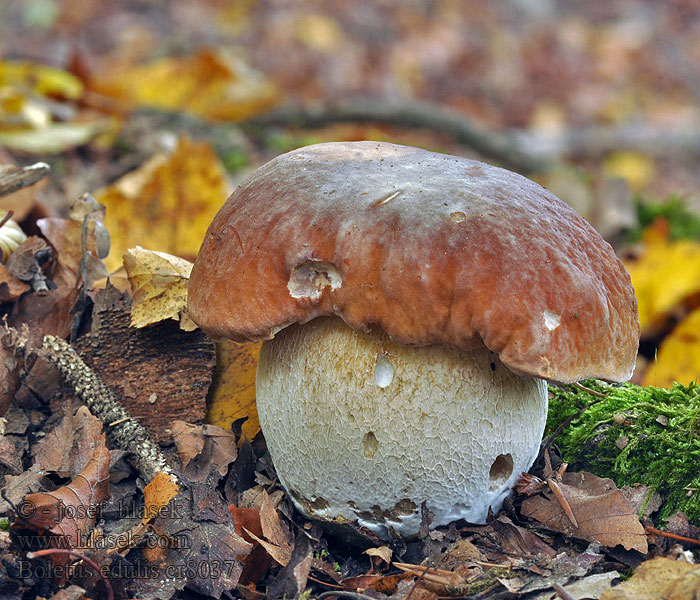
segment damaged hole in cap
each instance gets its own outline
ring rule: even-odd
[[[330,287],[331,291],[341,287],[342,283],[342,277],[338,269],[334,264],[326,262],[314,260],[310,260],[296,266],[292,271],[287,285],[288,291],[293,298],[307,298],[311,300],[318,300],[321,296],[325,288]]]
[[[489,472],[490,486],[493,490],[494,489],[505,483],[509,479],[513,472],[514,463],[511,454],[511,453],[498,455],[492,464]]]

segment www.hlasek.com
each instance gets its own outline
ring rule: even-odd
[[[15,535],[19,548],[24,551],[35,551],[41,549],[55,548],[72,550],[89,548],[96,549],[131,548],[138,546],[145,546],[149,548],[172,549],[190,549],[190,538],[184,534],[174,534],[166,537],[148,533],[141,534],[129,531],[119,534],[107,534],[98,539],[94,539],[90,536],[78,532],[73,540],[67,536],[37,535]]]

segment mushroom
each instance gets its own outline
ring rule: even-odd
[[[311,145],[285,154],[260,167],[233,193],[209,227],[189,282],[189,309],[192,319],[213,337],[247,341],[263,339],[256,382],[260,422],[279,478],[298,508],[309,517],[336,520],[353,519],[384,536],[390,527],[406,536],[419,531],[422,503],[434,516],[432,527],[460,519],[483,523],[490,509],[497,512],[521,473],[528,470],[537,455],[547,415],[547,380],[566,383],[594,377],[621,382],[631,377],[639,340],[637,305],[629,276],[611,248],[585,220],[545,189],[520,175],[472,160],[387,143],[345,142]]]

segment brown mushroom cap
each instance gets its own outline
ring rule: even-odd
[[[465,350],[482,341],[514,372],[567,383],[591,377],[623,382],[632,375],[639,338],[637,304],[629,276],[609,244],[578,214],[542,187],[517,174],[472,160],[379,142],[344,142],[313,145],[282,155],[256,170],[230,197],[211,224],[191,274],[188,305],[192,319],[212,336],[242,341],[272,338],[281,327],[325,315],[337,315],[356,330],[378,325],[397,342],[408,345],[443,344]]]

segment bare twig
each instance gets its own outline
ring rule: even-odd
[[[668,532],[662,531],[648,525],[645,529],[646,533],[650,533],[678,541],[691,544],[700,545],[700,540],[695,539],[682,536]]]
[[[399,126],[423,128],[450,135],[457,142],[476,151],[485,157],[492,159],[511,169],[526,173],[546,168],[546,161],[529,154],[518,141],[498,133],[485,131],[474,123],[464,114],[437,104],[416,101],[404,102],[387,101],[368,98],[354,98],[334,105],[288,106],[254,118],[247,123],[254,126],[279,126],[318,127],[337,122],[373,122]]]
[[[14,215],[14,211],[9,209],[2,219],[0,219],[0,228],[6,224],[12,217]]]
[[[408,593],[405,597],[405,600],[409,600],[415,591],[417,587],[431,568],[427,564],[424,569],[420,575],[416,579]]]
[[[554,496],[560,505],[564,513],[575,528],[579,527],[570,505],[564,495],[554,477],[548,477],[546,481]]]
[[[570,593],[562,586],[559,583],[553,582],[552,587],[560,598],[563,600],[577,600],[577,598]]]
[[[601,398],[608,398],[607,394],[602,393],[592,389],[578,382],[574,382],[572,385],[577,388],[587,393],[595,396]]]
[[[464,114],[438,104],[414,101],[400,102],[378,99],[355,98],[330,105],[288,106],[251,119],[246,124],[259,127],[274,126],[320,127],[337,122],[371,122],[406,127],[424,128],[451,136],[455,141],[508,168],[523,173],[544,170],[559,162],[566,156],[594,157],[621,150],[637,150],[656,156],[675,155],[700,156],[700,124],[675,130],[639,123],[617,126],[594,126],[577,129],[568,129],[555,135],[546,136],[526,130],[511,130],[503,132],[486,131]]]
[[[0,165],[0,196],[6,195],[25,187],[32,185],[41,179],[49,172],[50,168],[47,163],[39,162],[26,167],[19,167],[12,165]]]
[[[607,395],[595,391],[580,384],[574,384],[575,387],[587,393],[597,396],[597,399],[591,402],[583,407],[560,424],[554,432],[543,441],[542,448],[544,449],[549,448],[556,437],[577,418],[584,412],[591,407],[607,398]]]
[[[365,594],[344,590],[331,590],[323,593],[317,596],[317,600],[324,600],[327,598],[335,597],[342,598],[348,598],[351,600],[375,600],[373,597]]]

